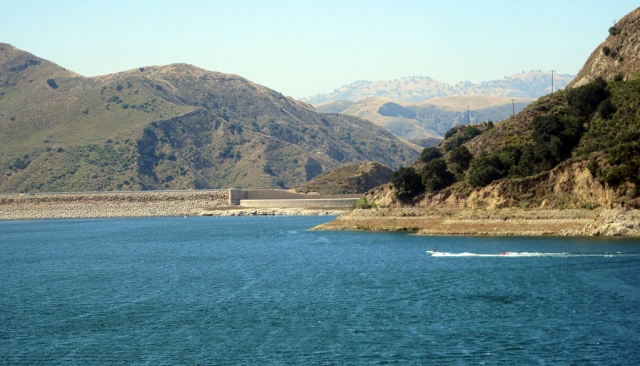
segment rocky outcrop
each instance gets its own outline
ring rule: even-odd
[[[572,207],[579,208],[600,206],[609,208],[622,207],[631,203],[631,199],[625,199],[626,186],[613,187],[603,184],[586,168],[587,162],[570,160],[561,164],[552,170],[535,176],[519,179],[499,180],[486,187],[472,192],[466,201],[466,207],[491,209],[523,206],[545,208],[559,208]]]
[[[617,75],[621,73],[626,77],[636,74],[640,64],[640,8],[638,8],[628,14],[617,22],[614,26],[609,29],[609,35],[606,40],[595,49],[585,64],[576,77],[567,87],[575,87],[587,84],[599,76],[608,81],[612,80]]]

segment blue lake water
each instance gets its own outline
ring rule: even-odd
[[[332,218],[324,217],[211,217],[203,218],[108,219],[0,221],[0,364],[145,364],[149,365],[322,364],[538,364],[545,365],[592,364],[633,365],[640,361],[640,239],[424,237],[404,234],[353,232],[314,232],[307,229]],[[437,246],[440,252],[465,256],[431,256],[427,251]],[[536,254],[500,256],[502,252]]]

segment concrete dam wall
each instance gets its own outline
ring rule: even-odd
[[[295,193],[286,190],[270,189],[229,189],[229,204],[245,207],[322,207],[348,207],[357,201],[363,194],[322,195],[318,195]]]

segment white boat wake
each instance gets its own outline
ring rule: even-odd
[[[487,254],[464,252],[460,253],[442,252],[435,250],[428,250],[427,253],[434,257],[607,257],[630,256],[640,256],[640,253],[625,253],[621,252],[607,253],[550,253],[528,252],[504,252],[496,254]]]

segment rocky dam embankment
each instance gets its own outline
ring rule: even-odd
[[[206,191],[177,191],[74,193],[23,194],[0,196],[0,220],[19,219],[91,218],[140,217],[180,216],[256,216],[277,215],[296,216],[325,215],[336,216],[345,212],[346,208],[290,207],[292,200],[281,200],[277,199],[267,200],[275,207],[248,207],[229,204],[229,190],[208,190]]]
[[[141,217],[198,215],[204,210],[228,205],[228,190],[220,191],[192,191],[170,192],[128,192],[88,193],[37,194],[29,195],[9,195],[0,197],[0,219],[31,219],[54,218],[89,218],[112,217]]]

